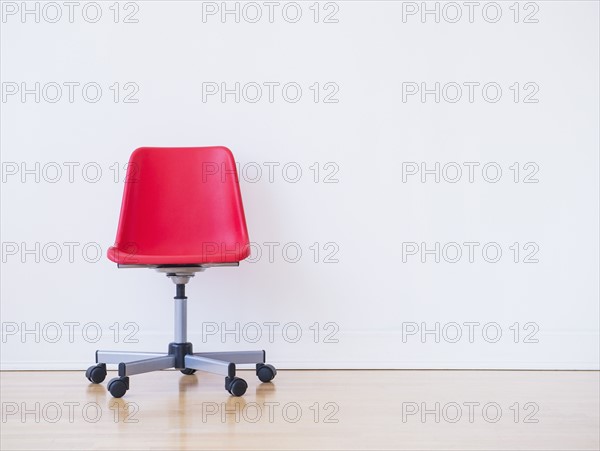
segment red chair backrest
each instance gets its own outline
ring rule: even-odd
[[[121,264],[188,264],[237,262],[247,257],[250,251],[249,241],[234,157],[227,147],[163,148],[143,147],[134,151],[130,158],[127,173],[115,246],[109,249],[108,259]]]

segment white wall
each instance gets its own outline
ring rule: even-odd
[[[119,270],[103,256],[91,263],[98,246],[104,254],[114,239],[122,190],[123,166],[136,146],[230,146],[241,165],[242,193],[256,262],[199,274],[188,287],[191,337],[197,349],[266,348],[271,361],[285,368],[598,368],[598,197],[599,51],[597,2],[530,2],[511,9],[512,2],[482,3],[474,8],[471,24],[465,3],[438,4],[441,16],[413,14],[422,2],[321,2],[317,24],[313,2],[299,2],[303,17],[293,24],[296,5],[277,5],[270,24],[268,6],[259,1],[263,17],[255,24],[256,4],[241,7],[241,17],[209,15],[218,2],[121,2],[116,24],[112,2],[98,2],[102,16],[95,24],[96,6],[81,2],[70,19],[68,5],[39,3],[39,24],[34,13],[22,16],[22,2],[3,2],[1,45],[2,269],[1,275],[2,365],[4,369],[84,368],[93,361],[96,348],[162,350],[172,338],[172,285],[165,277],[149,270]],[[233,88],[238,81],[243,88],[238,104],[231,93],[222,101],[219,94],[203,97],[212,86]],[[440,163],[441,179],[408,174],[423,161],[429,169]],[[440,99],[407,94],[423,82],[428,90],[440,83]],[[411,254],[415,246],[432,248],[440,242],[440,263],[431,254]],[[295,82],[303,89],[300,100],[292,104],[293,84],[283,97],[281,87]],[[298,245],[303,253],[298,263],[287,262],[281,254],[285,244],[290,259]],[[489,261],[500,246],[501,260],[491,264],[481,255],[485,243]],[[239,322],[240,338],[219,333]],[[94,84],[82,95],[86,83],[97,83],[103,92],[94,104]],[[266,82],[280,82],[270,103]],[[250,103],[256,92],[251,83],[262,85],[262,99]],[[452,264],[456,248],[451,242],[460,243],[463,258]],[[34,90],[39,82],[39,103],[34,93],[21,97],[23,88]],[[419,331],[439,327],[439,344],[434,333],[421,336]],[[461,180],[451,184],[457,165],[463,168]],[[270,344],[268,322],[279,323]],[[94,344],[95,323],[102,329],[102,338]],[[477,243],[471,263],[466,243]],[[479,83],[469,102],[468,82]],[[270,262],[268,242],[279,243]],[[303,329],[301,340],[294,342],[296,323]],[[303,171],[299,181],[292,183],[297,166]],[[253,344],[256,331],[257,322],[263,339]],[[67,82],[77,82],[70,100]],[[499,180],[492,184],[497,166],[503,171]],[[477,165],[470,183],[468,164]],[[125,343],[129,331],[138,343]],[[457,322],[463,335],[454,344],[457,328]],[[267,167],[276,164],[271,182]],[[463,96],[453,103],[457,87]],[[502,89],[495,103],[495,85]],[[498,7],[503,15],[493,24]],[[264,171],[255,181],[257,165]],[[93,184],[97,167],[103,172]],[[57,246],[63,254],[55,263]]]

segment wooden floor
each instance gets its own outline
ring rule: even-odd
[[[233,398],[224,390],[222,377],[202,373],[185,377],[175,370],[132,376],[130,389],[122,399],[113,399],[103,385],[90,385],[81,372],[0,372],[2,410],[1,449],[110,449],[114,450],[135,449],[329,449],[524,450],[596,450],[600,449],[599,400],[600,372],[498,371],[280,371],[273,383],[260,384],[252,372],[238,372],[250,385],[243,398]]]

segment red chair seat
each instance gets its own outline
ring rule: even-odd
[[[139,148],[132,153],[129,161],[115,246],[109,248],[107,255],[110,260],[122,265],[177,265],[238,262],[248,257],[250,251],[249,240],[234,158],[230,150],[225,147],[172,148]]]

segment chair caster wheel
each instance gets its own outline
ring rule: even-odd
[[[87,369],[85,374],[87,379],[94,384],[98,384],[104,381],[107,375],[106,364],[101,363],[96,365],[92,366]]]
[[[182,374],[187,375],[191,375],[195,373],[196,371],[195,369],[185,368],[180,370]]]
[[[275,378],[277,371],[273,365],[260,363],[256,365],[256,374],[261,382],[269,382]]]
[[[246,391],[248,386],[245,380],[238,377],[232,377],[234,378],[225,377],[225,387],[228,392],[232,395],[238,397],[243,395]]]
[[[129,388],[129,377],[118,377],[110,380],[107,387],[112,396],[116,398],[120,398],[125,395],[126,392]]]

